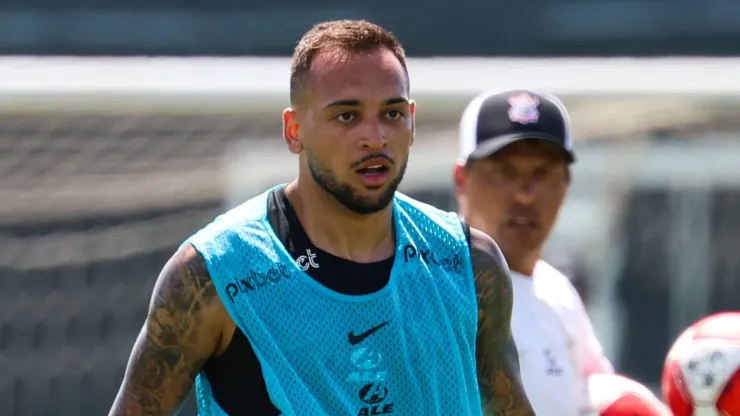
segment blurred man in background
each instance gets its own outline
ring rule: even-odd
[[[588,410],[587,375],[596,372],[612,372],[612,366],[604,356],[582,302],[569,280],[541,259],[543,245],[556,220],[570,184],[570,166],[574,160],[568,115],[562,103],[553,97],[522,90],[499,93],[487,92],[476,97],[465,110],[460,127],[461,160],[454,167],[454,180],[461,217],[472,226],[491,236],[501,248],[512,273],[515,303],[512,319],[512,328],[520,356],[522,376],[527,393],[536,412],[543,415],[576,416]]]
[[[396,39],[386,30],[364,21],[341,21],[318,24],[305,35],[295,49],[291,71],[291,107],[283,112],[283,136],[291,152],[299,156],[298,180],[276,187],[234,209],[192,236],[170,260],[158,278],[146,322],[134,347],[122,385],[110,414],[115,415],[170,415],[178,409],[197,375],[198,407],[201,415],[480,415],[482,407],[498,414],[533,415],[520,381],[516,350],[510,335],[512,300],[511,278],[500,251],[490,237],[463,224],[456,215],[443,212],[395,193],[402,179],[414,137],[414,103],[409,97],[409,82],[404,51]]]

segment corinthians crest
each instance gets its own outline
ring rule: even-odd
[[[510,96],[508,100],[510,107],[508,113],[510,121],[524,125],[538,122],[540,113],[538,108],[539,104],[539,100],[535,97],[527,93],[521,93]]]

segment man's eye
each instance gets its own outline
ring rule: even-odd
[[[354,114],[349,112],[339,114],[336,118],[337,120],[344,123],[350,122],[355,119],[354,118]]]
[[[536,169],[533,175],[535,180],[539,181],[543,180],[547,178],[549,173],[546,169]]]
[[[506,180],[512,180],[516,179],[517,176],[515,171],[512,169],[510,169],[505,168],[500,170],[501,176]]]
[[[387,113],[387,117],[392,120],[397,120],[403,118],[404,114],[404,113],[398,110],[392,110]]]

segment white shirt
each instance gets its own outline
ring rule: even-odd
[[[519,354],[521,373],[525,389],[536,414],[540,416],[580,416],[589,413],[588,374],[599,372],[613,372],[613,367],[604,356],[601,345],[596,337],[580,296],[567,278],[544,261],[538,261],[531,278],[512,271],[514,302],[511,327]]]

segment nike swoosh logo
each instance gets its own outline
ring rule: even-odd
[[[362,333],[355,335],[352,331],[348,335],[348,340],[351,345],[355,345],[360,343],[368,337],[389,323],[391,321],[386,321]]]

